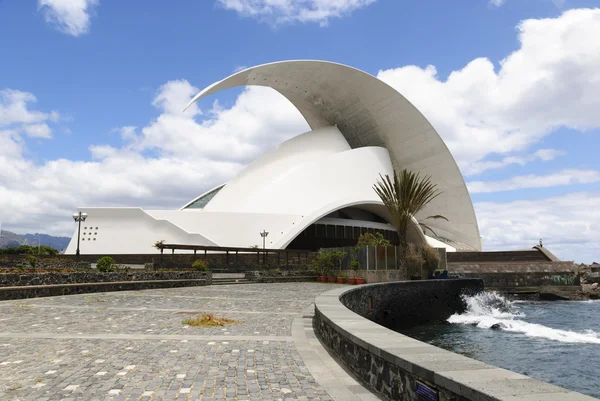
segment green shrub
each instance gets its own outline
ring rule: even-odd
[[[347,253],[342,251],[327,251],[320,249],[312,263],[314,270],[317,275],[328,276],[333,276],[337,274],[337,271],[341,270],[341,265],[344,258],[346,257]]]
[[[381,232],[376,232],[375,234],[369,233],[365,233],[360,236],[357,243],[357,247],[364,246],[392,246],[389,240],[385,239]]]
[[[192,268],[196,270],[197,271],[208,271],[208,262],[205,260],[195,260],[192,264]]]
[[[350,267],[351,269],[357,271],[355,270],[360,270],[361,268],[360,262],[357,260],[352,260],[350,263]]]
[[[422,255],[421,251],[415,244],[409,243],[406,249],[405,262],[407,268],[407,272],[409,277],[418,276],[422,276],[422,268],[425,261]]]
[[[437,270],[439,266],[440,258],[438,251],[434,248],[428,245],[429,244],[424,244],[421,249],[422,256],[424,260],[423,269],[423,274],[424,278],[428,278]]]
[[[113,258],[112,258],[108,256],[104,256],[97,260],[96,265],[98,271],[103,272],[114,272],[116,269]]]
[[[27,255],[26,257],[26,261],[29,266],[34,269],[36,268],[37,259],[35,256],[31,255]]]

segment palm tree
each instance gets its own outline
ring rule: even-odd
[[[398,232],[401,247],[406,248],[407,234],[408,227],[412,217],[422,210],[428,204],[434,199],[443,193],[437,189],[437,185],[432,183],[429,176],[420,176],[420,174],[404,169],[397,173],[395,172],[393,180],[386,174],[384,178],[380,173],[380,180],[377,181],[373,188],[388,210],[391,215],[394,224]],[[430,219],[443,219],[447,221],[449,220],[441,215],[428,216],[425,220]],[[435,233],[432,228],[422,222],[418,222],[424,229],[428,229]]]

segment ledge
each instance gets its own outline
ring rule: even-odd
[[[365,285],[357,288],[341,288],[328,291],[315,299],[315,330],[322,341],[368,386],[386,398],[416,401],[420,399],[416,391],[416,383],[421,382],[438,394],[439,400],[516,401],[592,401],[597,399],[571,391],[469,358],[428,344],[403,335],[371,321],[348,309],[339,299],[354,291],[377,290],[376,286],[396,285],[410,287],[413,282]]]
[[[207,276],[207,278],[199,279],[159,280],[130,281],[110,282],[81,283],[42,285],[0,287],[0,300],[12,300],[30,298],[76,294],[119,291],[136,290],[156,288],[165,288],[210,285],[213,278]]]

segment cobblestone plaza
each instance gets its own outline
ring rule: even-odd
[[[295,319],[302,319],[303,311],[309,310],[316,295],[334,287],[317,283],[286,283],[194,287],[77,295],[0,302],[0,400],[293,400],[328,400],[333,398],[315,379],[303,361],[292,332]],[[204,328],[185,326],[182,321],[201,312],[206,312],[233,319],[239,323],[223,327]],[[306,322],[299,330],[309,332],[311,326]]]

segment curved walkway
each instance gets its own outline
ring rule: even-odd
[[[318,294],[331,289],[333,285],[314,283],[285,283],[195,287],[89,294],[0,302],[0,400],[238,400],[377,400],[374,396],[344,372],[322,347],[312,332],[313,301]],[[227,327],[199,328],[184,326],[181,321],[200,312],[214,313],[241,322]]]

